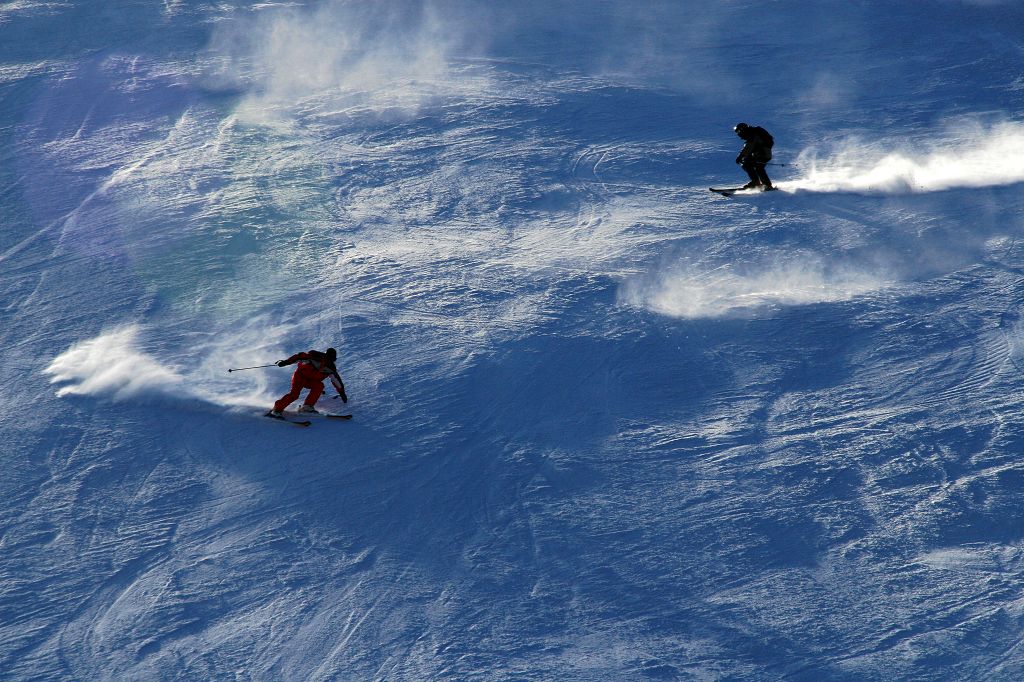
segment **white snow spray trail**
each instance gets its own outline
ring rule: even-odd
[[[210,83],[244,88],[249,92],[235,112],[246,123],[272,125],[290,117],[296,108],[322,115],[352,115],[357,112],[394,115],[412,114],[439,96],[455,92],[468,92],[487,85],[479,74],[467,75],[452,64],[451,52],[464,52],[471,30],[465,22],[413,3],[402,3],[397,7],[368,3],[327,2],[313,10],[285,7],[268,9],[245,21],[236,21],[217,28],[210,46],[217,65],[206,77]]]
[[[958,122],[930,136],[927,140],[912,148],[906,140],[896,145],[891,141],[871,143],[856,139],[843,140],[825,153],[816,148],[802,152],[796,165],[801,169],[801,175],[784,185],[788,189],[822,192],[854,192],[888,194],[943,191],[947,189],[997,186],[1024,182],[1024,123],[1006,122],[992,125]]]
[[[233,333],[218,335],[215,341],[199,342],[191,349],[195,356],[179,359],[178,365],[170,359],[160,359],[144,349],[145,330],[139,324],[127,324],[105,331],[95,338],[76,343],[53,360],[44,370],[51,383],[60,385],[57,391],[59,397],[74,395],[104,397],[117,401],[153,397],[202,402],[227,407],[251,407],[268,404],[268,398],[272,392],[268,375],[253,371],[241,376],[224,371],[241,356],[257,356],[266,360],[255,364],[267,364],[284,355],[277,344],[289,329],[286,325],[268,325],[257,319],[254,324]],[[288,373],[275,377],[282,388],[287,386]],[[187,372],[180,365],[191,367]]]
[[[873,274],[848,270],[828,268],[823,263],[781,263],[744,272],[736,272],[724,267],[710,272],[683,271],[663,272],[626,282],[619,293],[625,303],[673,317],[691,319],[753,314],[778,307],[842,301],[883,288],[887,283],[885,279]]]
[[[93,339],[77,343],[53,360],[44,372],[51,376],[51,383],[64,384],[57,392],[57,396],[74,395],[105,395],[117,400],[134,398],[145,393],[175,393],[180,389],[185,379],[177,372],[162,365],[153,358],[137,349],[137,338],[140,332],[138,325],[128,325],[105,332]]]

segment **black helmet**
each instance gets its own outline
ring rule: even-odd
[[[326,349],[325,353],[326,357],[332,362],[337,359],[337,351],[333,347]]]
[[[749,128],[748,124],[744,122],[740,122],[734,126],[734,130],[737,134],[741,134],[745,132]]]

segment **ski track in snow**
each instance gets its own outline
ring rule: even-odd
[[[1021,178],[999,152],[1019,146],[1016,34],[1024,15],[1009,3],[831,7],[805,3],[765,10],[750,2],[694,13],[690,7],[525,3],[512,11],[467,1],[391,14],[378,7],[115,3],[103,12],[61,3],[18,2],[0,10],[0,24],[12,37],[0,66],[0,287],[3,497],[0,531],[0,677],[16,679],[878,679],[1019,679],[1024,672],[1020,370],[1024,266]],[[326,345],[338,346],[354,420],[287,429],[259,415],[287,387],[288,370],[223,371]],[[760,115],[779,140],[776,194],[710,197],[706,186],[737,177],[732,119]],[[748,81],[750,59],[777,64],[772,83]],[[751,33],[743,11],[761,17],[773,40]],[[976,29],[928,38],[952,24]]]

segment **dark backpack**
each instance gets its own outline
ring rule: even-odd
[[[774,138],[769,132],[760,126],[756,126],[751,129],[767,149],[771,150],[774,144]]]

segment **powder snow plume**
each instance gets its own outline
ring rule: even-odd
[[[431,5],[414,0],[394,4],[326,2],[313,9],[269,6],[249,20],[233,22],[217,28],[209,49],[219,67],[207,75],[211,82],[244,87],[249,93],[236,110],[241,119],[250,123],[272,123],[299,103],[301,111],[349,115],[356,111],[393,114],[412,113],[438,96],[485,86],[485,82],[462,73],[452,65],[451,53],[464,48],[473,29],[457,16],[446,16],[433,10]]]
[[[64,385],[56,391],[58,396],[73,395],[105,395],[117,400],[133,398],[145,393],[169,393],[177,390],[183,382],[183,377],[173,370],[167,368],[137,348],[140,329],[137,325],[127,325],[105,332],[93,339],[77,343],[53,360],[44,372],[51,376],[51,383]]]
[[[1006,185],[1024,182],[1024,165],[1019,160],[1024,157],[1024,124],[1012,122],[985,125],[974,122],[961,122],[947,126],[913,148],[905,141],[895,144],[891,141],[871,143],[855,139],[844,140],[831,150],[810,149],[801,154],[796,165],[803,170],[801,176],[786,184],[787,188],[819,192],[859,192],[884,194],[939,191],[951,189]]]
[[[104,332],[95,338],[77,343],[53,360],[44,371],[52,384],[61,384],[57,396],[82,395],[107,397],[117,401],[156,395],[203,402],[230,408],[247,408],[266,404],[273,391],[269,385],[273,379],[279,386],[286,386],[289,373],[277,376],[256,372],[228,374],[225,369],[238,362],[238,356],[258,356],[261,364],[286,356],[279,348],[280,339],[287,333],[288,325],[268,325],[260,317],[249,325],[232,333],[219,334],[215,340],[194,341],[194,356],[178,359],[190,370],[184,371],[167,361],[158,359],[144,350],[144,328],[136,324],[124,325]]]
[[[778,307],[842,301],[885,287],[884,279],[868,273],[828,268],[819,262],[782,263],[743,272],[735,272],[724,268],[707,272],[681,271],[662,273],[626,282],[621,295],[626,303],[669,316],[689,319],[751,314],[763,310]]]

